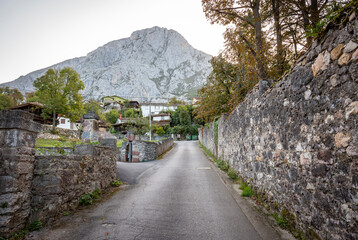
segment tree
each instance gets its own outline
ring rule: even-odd
[[[4,94],[0,94],[0,110],[7,109],[5,108],[11,107],[11,101],[10,97]]]
[[[34,83],[35,90],[34,97],[35,99],[44,105],[42,117],[49,118],[52,114],[53,122],[53,132],[55,129],[57,114],[61,114],[72,121],[78,120],[83,114],[83,99],[79,91],[84,90],[84,85],[80,78],[80,75],[72,68],[66,67],[60,70],[56,69],[51,69],[47,70],[46,74],[36,79]]]
[[[171,105],[178,105],[185,104],[185,102],[181,100],[178,100],[175,96],[171,98],[170,99],[168,102],[169,107]]]
[[[127,109],[124,111],[122,116],[126,118],[136,118],[140,116],[138,115],[140,115],[138,111],[132,108],[128,108],[130,109]]]
[[[119,112],[118,111],[113,109],[113,110],[110,111],[105,113],[105,117],[108,122],[112,124],[115,124],[120,116]]]
[[[156,130],[155,128],[156,133],[158,136],[162,136],[165,135],[165,132],[162,126],[156,126]]]
[[[106,119],[102,112],[101,104],[97,101],[93,99],[90,99],[84,103],[84,113],[88,113],[90,111],[94,112],[99,116],[102,121],[106,121]]]
[[[221,54],[217,57],[212,57],[211,64],[213,69],[207,79],[207,83],[198,92],[200,100],[193,113],[197,119],[207,122],[212,121],[216,116],[220,116],[221,114],[230,112],[241,102],[249,91],[257,82],[257,78],[253,69],[255,67],[246,62],[246,57],[239,58],[240,62],[233,64],[225,60]]]
[[[248,50],[256,60],[256,66],[260,79],[267,79],[267,69],[265,60],[264,35],[262,28],[263,21],[267,20],[267,12],[263,5],[263,1],[259,0],[234,1],[232,0],[202,0],[202,3],[206,17],[210,20],[212,24],[216,23],[224,25],[233,25],[235,33],[246,46]]]
[[[15,89],[11,89],[8,87],[0,87],[0,94],[1,98],[0,103],[0,109],[6,109],[4,108],[15,106],[19,104],[23,101],[23,97],[22,93],[17,90],[19,89],[13,88]]]

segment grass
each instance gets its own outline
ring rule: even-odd
[[[241,196],[246,197],[251,197],[255,194],[254,193],[251,187],[250,186],[246,186],[243,190],[243,193],[242,191]]]
[[[283,216],[279,215],[276,213],[271,213],[271,216],[273,216],[277,222],[279,226],[285,229],[289,228],[288,227],[288,224],[286,220]]]
[[[123,140],[117,140],[117,148],[123,147],[122,146],[123,142],[126,142]]]
[[[73,147],[76,141],[71,140],[67,140],[49,139],[37,139],[36,143],[36,147]]]
[[[20,230],[17,232],[12,234],[8,239],[9,240],[21,240],[25,239],[26,236],[29,232],[38,230],[42,228],[43,227],[43,223],[39,220],[36,220],[27,225],[26,226],[24,229]],[[1,237],[0,237],[0,240],[6,239]]]
[[[238,178],[238,176],[236,172],[233,168],[229,167],[228,172],[228,176],[233,180],[237,180]]]

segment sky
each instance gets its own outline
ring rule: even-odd
[[[71,58],[83,56],[101,46],[111,41],[129,37],[134,31],[155,26],[176,30],[195,48],[212,55],[217,55],[223,47],[223,37],[224,27],[210,24],[202,10],[201,0],[0,0],[0,83],[11,81],[36,70],[41,69]]]

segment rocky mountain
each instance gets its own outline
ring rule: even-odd
[[[44,69],[39,70],[32,72],[13,81],[1,85],[16,88],[23,93],[34,91],[33,82],[50,68],[73,67],[80,75],[86,87],[82,93],[85,99],[93,98],[98,99],[104,96],[112,95],[116,95],[141,101],[145,101],[148,97],[158,101],[175,96],[184,99],[189,99],[196,94],[196,90],[203,85],[207,76],[211,70],[211,66],[209,62],[211,56],[201,51],[195,49],[176,31],[158,27],[146,29],[133,32],[129,38],[112,41],[87,54],[87,56],[67,60]]]

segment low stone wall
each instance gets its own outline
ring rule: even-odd
[[[137,162],[150,161],[157,159],[160,155],[167,151],[174,143],[173,139],[167,139],[165,140],[156,142],[138,141],[133,141],[133,151],[132,149],[133,157],[133,162]]]
[[[59,135],[64,136],[66,136],[73,139],[80,139],[81,136],[81,132],[79,130],[75,130],[67,129],[56,127],[55,129]],[[52,125],[42,125],[42,132],[46,133],[47,132],[51,132],[52,130]],[[39,134],[39,138],[41,138],[41,134]]]
[[[87,192],[108,187],[111,181],[116,178],[116,149],[111,147],[107,147],[87,145],[79,145],[75,147],[74,154],[68,155],[36,156],[34,168],[34,177],[32,183],[32,199],[31,206],[33,210],[31,215],[31,219],[39,219],[46,221],[60,215],[65,211],[73,209],[77,207],[81,195]]]
[[[101,142],[101,139],[107,138],[111,138],[116,139],[117,137],[108,132],[104,131],[100,131],[99,124],[99,118],[93,113],[89,113],[91,114],[84,114],[83,131],[81,137],[82,141],[85,142]]]
[[[353,18],[342,28],[330,32],[326,37],[314,43],[311,49],[298,60],[291,73],[261,96],[258,86],[252,90],[241,104],[228,116],[222,116],[218,123],[217,157],[228,162],[233,168],[260,193],[266,196],[272,207],[293,217],[297,228],[304,231],[308,240],[318,236],[322,239],[358,239],[358,95],[358,18]],[[201,143],[212,152],[214,142],[213,138],[214,130],[211,125],[199,130]]]
[[[74,208],[78,204],[80,196],[86,192],[107,187],[116,177],[116,163],[117,155],[115,139],[102,139],[103,146],[81,145],[75,147],[73,154],[58,154],[58,148],[49,155],[35,156],[37,135],[42,126],[32,120],[33,115],[27,112],[13,110],[11,111],[0,111],[0,233],[0,237],[7,238],[13,233],[21,229],[32,220],[39,219],[44,222],[59,215],[64,211]]]

